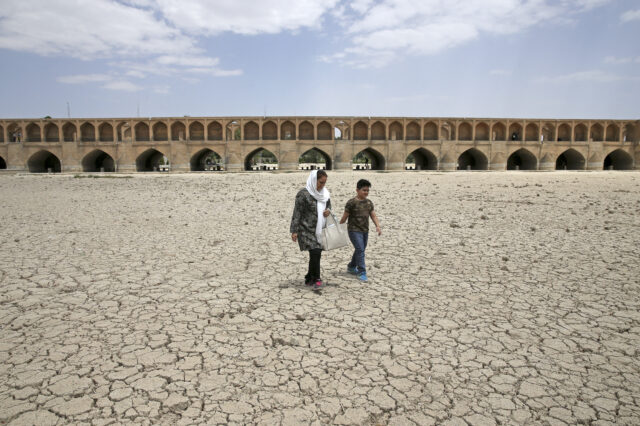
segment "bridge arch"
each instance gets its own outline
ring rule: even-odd
[[[609,124],[607,127],[606,132],[606,141],[618,141],[619,139],[619,128],[617,125],[613,124]]]
[[[475,140],[487,141],[490,140],[489,133],[489,127],[486,123],[482,122],[476,125],[475,138]]]
[[[587,126],[581,123],[575,127],[574,131],[575,141],[587,141],[588,139],[588,133]]]
[[[296,140],[296,129],[295,124],[288,120],[284,122],[283,122],[281,126],[281,139],[286,140]]]
[[[415,166],[415,170],[437,170],[438,166],[438,161],[436,156],[429,150],[425,148],[418,148],[409,154],[408,159],[410,155],[413,156]]]
[[[438,128],[435,122],[428,122],[424,127],[424,140],[438,140]]]
[[[47,142],[59,142],[59,130],[57,125],[53,123],[47,123],[44,128],[44,141]]]
[[[5,136],[4,129],[2,125],[0,125],[0,142],[4,142],[5,140]]]
[[[493,139],[491,140],[498,141],[505,141],[506,139],[506,129],[505,125],[501,122],[500,122],[493,124],[492,133]]]
[[[395,121],[390,124],[389,129],[390,136],[389,137],[390,140],[400,140],[398,141],[404,140],[404,134],[402,125],[397,121]]]
[[[171,125],[171,138],[173,141],[177,141],[184,140],[186,137],[186,128],[185,124],[179,121],[175,122]]]
[[[217,121],[213,121],[208,124],[207,129],[207,139],[210,140],[219,140],[219,141],[223,140],[223,136],[222,125]]]
[[[528,141],[538,141],[539,139],[538,132],[539,134],[539,129],[537,124],[533,123],[530,123],[526,126],[525,131],[525,140]]]
[[[603,141],[604,139],[604,130],[603,126],[599,123],[596,123],[591,126],[590,133],[590,139],[593,141]]]
[[[420,126],[414,120],[407,125],[406,130],[406,140],[420,140],[421,138]]]
[[[115,163],[113,158],[108,154],[102,150],[96,149],[87,154],[82,160],[82,168],[84,172],[115,172]]]
[[[167,141],[168,139],[168,132],[167,125],[163,122],[159,122],[155,123],[152,127],[153,135],[153,140],[156,141]]]
[[[557,157],[556,162],[556,170],[584,170],[585,166],[585,157],[579,152],[572,148],[565,151]]]
[[[368,140],[368,128],[366,124],[362,121],[358,121],[354,126],[354,140]]]
[[[464,122],[462,123],[461,123],[458,129],[459,140],[466,141],[471,141],[472,139],[472,128],[469,122]]]
[[[384,124],[380,121],[377,121],[372,125],[371,130],[371,139],[374,140],[385,140],[387,139],[386,134],[386,128]]]
[[[134,129],[135,139],[137,141],[149,141],[150,139],[149,127],[146,123],[142,122],[140,122],[135,125]]]
[[[92,123],[86,122],[81,125],[80,130],[80,140],[83,142],[91,142],[95,141],[95,128]]]
[[[114,139],[114,133],[113,126],[109,123],[103,123],[98,127],[99,139],[102,142],[112,142]]]
[[[571,139],[571,128],[568,123],[563,123],[558,127],[557,140],[558,141],[570,141]]]
[[[50,170],[55,173],[61,172],[61,163],[57,156],[50,152],[46,150],[40,150],[31,156],[28,161],[27,165],[29,172],[34,173],[46,173]]]
[[[27,125],[26,130],[27,141],[30,142],[40,142],[41,140],[41,131],[40,127],[36,124],[35,123],[31,123]]]
[[[209,148],[204,148],[199,151],[192,156],[190,160],[190,171],[217,171],[224,170],[224,165],[221,157],[218,153],[213,150]]]
[[[479,150],[475,148],[470,148],[462,153],[458,158],[458,165],[457,170],[488,170],[488,160],[485,154]]]
[[[277,128],[276,124],[272,121],[268,121],[263,124],[263,132],[262,139],[265,140],[276,140],[277,138]]]
[[[258,140],[259,138],[259,128],[258,124],[253,121],[248,121],[244,126],[244,139],[247,140]]]
[[[332,140],[332,128],[330,124],[326,121],[323,121],[318,124],[317,129],[317,136],[318,140]]]
[[[631,155],[621,149],[616,149],[612,151],[605,157],[603,166],[604,170],[633,170],[633,159]]]
[[[555,128],[554,124],[548,122],[543,124],[542,131],[541,130],[542,137],[542,141],[547,142],[551,142],[555,141]]]
[[[155,149],[151,148],[145,151],[137,157],[136,162],[136,170],[139,172],[145,172],[158,171],[161,164],[164,164],[164,158],[166,158],[165,154]]]
[[[352,161],[356,163],[356,161],[360,161],[361,158],[365,158],[365,164],[355,164],[357,170],[358,169],[381,170],[385,170],[386,166],[386,162],[384,157],[381,153],[374,149],[370,147],[364,149],[355,155]]]
[[[278,160],[276,156],[272,152],[265,148],[261,147],[254,150],[245,157],[244,166],[245,171],[252,171],[256,167],[260,170],[277,170],[278,166]]]
[[[524,148],[520,148],[514,152],[510,155],[507,161],[507,170],[537,170],[538,166],[538,161],[535,155],[528,150]]]
[[[204,125],[199,121],[195,121],[189,124],[189,138],[190,140],[199,141],[204,141],[204,135],[205,137],[204,130]]]
[[[314,128],[312,124],[308,121],[304,120],[299,126],[299,139],[302,140],[313,140],[314,138]]]
[[[0,155],[0,169],[7,169],[7,165],[5,160]]]
[[[514,141],[521,141],[523,140],[522,127],[519,123],[513,123],[509,128],[509,140]]]
[[[318,166],[319,168],[323,168],[326,170],[332,170],[332,162],[331,158],[327,153],[320,149],[315,147],[306,151],[300,156],[298,161],[299,165],[304,164],[308,164],[309,169],[314,169],[316,164],[324,164],[324,166]]]
[[[63,138],[65,142],[73,142],[77,133],[77,131],[76,126],[72,123],[68,122],[63,125],[62,129],[63,133]]]

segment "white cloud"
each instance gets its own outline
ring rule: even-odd
[[[142,88],[128,81],[120,80],[116,80],[118,81],[113,81],[106,84],[101,87],[110,90],[122,91],[133,92],[141,90]]]
[[[638,81],[640,78],[636,77],[623,76],[599,70],[588,70],[568,74],[550,77],[542,77],[537,80],[538,82],[549,83],[585,82],[594,83],[607,83],[619,81]]]
[[[74,75],[62,76],[57,79],[59,82],[69,84],[81,84],[90,83],[112,81],[112,76],[104,74],[84,74],[82,75]]]
[[[624,23],[633,21],[640,20],[640,9],[638,10],[630,10],[622,14],[620,18],[623,23],[624,21]]]
[[[611,0],[398,0],[383,0],[374,2],[367,0],[356,0],[342,18],[344,28],[350,38],[351,45],[338,54],[324,55],[320,60],[346,63],[356,66],[385,66],[406,53],[417,55],[431,55],[464,44],[485,34],[502,35],[514,34],[545,23],[567,20],[579,13],[601,6]]]
[[[607,64],[623,64],[636,63],[640,63],[640,56],[638,57],[624,57],[620,58],[612,56],[609,56],[605,58],[604,62]]]

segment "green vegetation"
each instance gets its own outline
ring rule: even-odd
[[[326,162],[325,157],[318,151],[314,149],[313,149],[306,152],[302,155],[301,155],[299,159],[299,163],[320,163],[325,164]]]

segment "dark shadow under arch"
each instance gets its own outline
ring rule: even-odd
[[[522,148],[514,152],[510,155],[507,161],[507,170],[537,170],[537,166],[538,164],[537,159],[533,153],[526,149]]]
[[[488,170],[488,159],[482,152],[475,148],[470,148],[462,153],[458,158],[457,170]]]
[[[585,166],[585,160],[584,156],[577,151],[573,149],[568,149],[561,154],[556,160],[556,170],[584,170]]]
[[[413,161],[415,165],[415,170],[437,170],[438,162],[436,156],[430,151],[424,148],[420,148],[413,151],[409,156],[413,156]],[[405,160],[405,164],[409,162],[407,156],[407,160]]]
[[[155,149],[149,149],[144,152],[137,157],[136,162],[136,170],[139,172],[146,172],[159,171],[160,169],[159,165],[163,164],[163,158],[165,155],[161,152]]]
[[[264,148],[258,148],[247,155],[244,162],[245,170],[248,171],[263,171],[278,170],[278,160],[276,156],[270,151]]]
[[[372,148],[366,148],[354,156],[353,161],[354,165],[353,169],[358,170],[385,170],[386,165],[384,156],[377,151]],[[366,158],[364,163],[358,162],[362,157]]]
[[[603,168],[605,170],[633,170],[633,158],[626,152],[620,149],[617,149],[608,154],[605,158]]]
[[[115,172],[115,163],[112,157],[108,154],[101,150],[94,150],[85,156],[82,161],[82,167],[84,172]]]
[[[324,163],[323,170],[332,170],[332,161],[329,155],[323,151],[315,147],[304,152],[299,158],[298,161],[299,166],[302,164],[310,164],[307,169],[312,169],[316,168],[315,164]],[[323,168],[320,165],[319,168]]]
[[[61,162],[55,155],[48,151],[43,150],[38,152],[30,157],[27,164],[29,172],[34,173],[45,173],[50,172],[57,173],[61,172]]]
[[[223,161],[220,155],[216,152],[208,148],[206,148],[199,151],[191,157],[190,164],[190,171],[224,171],[224,166]]]
[[[5,160],[1,157],[0,158],[0,169],[7,169],[7,165]]]

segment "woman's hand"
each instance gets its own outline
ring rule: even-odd
[[[328,217],[330,215],[330,211],[329,209],[325,209],[323,213],[324,218],[325,217]]]
[[[291,236],[293,242],[297,242],[297,233],[292,233]]]

